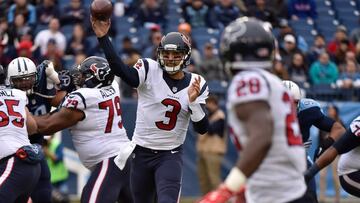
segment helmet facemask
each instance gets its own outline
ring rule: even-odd
[[[36,79],[37,77],[36,73],[29,73],[31,74],[27,74],[18,76],[11,76],[10,79],[10,86],[14,88],[19,89],[26,92],[27,95],[29,95],[33,93],[34,92],[33,88],[36,83]]]
[[[185,61],[189,61],[187,60],[189,56],[184,52],[186,51],[180,51],[176,50],[176,44],[175,47],[174,49],[169,48],[167,49],[163,49],[158,51],[158,59],[160,64],[167,73],[172,75],[176,73],[188,65]],[[167,47],[171,47],[171,45],[166,45]]]

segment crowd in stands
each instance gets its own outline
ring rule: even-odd
[[[349,89],[360,88],[360,74],[359,70],[360,54],[360,27],[347,27],[338,23],[331,40],[328,33],[317,32],[307,35],[298,32],[300,23],[306,22],[312,24],[322,17],[320,8],[316,5],[324,2],[329,6],[337,0],[186,0],[119,0],[114,2],[114,14],[111,20],[112,26],[110,34],[116,45],[116,49],[128,65],[132,65],[140,57],[156,58],[156,48],[164,33],[171,31],[182,31],[191,37],[193,46],[191,64],[187,71],[202,73],[208,81],[226,81],[227,77],[223,70],[218,53],[220,35],[223,28],[233,20],[241,16],[252,16],[271,23],[278,42],[278,51],[273,71],[281,78],[293,80],[305,89],[313,89],[317,87],[335,89]],[[90,55],[103,55],[102,50],[98,47],[96,38],[89,27],[89,9],[90,0],[1,0],[0,5],[0,19],[0,63],[6,67],[10,60],[18,56],[26,56],[38,63],[45,59],[50,59],[55,63],[58,70],[71,67]],[[360,6],[360,1],[352,0],[345,0],[359,10]],[[134,97],[133,91],[124,89],[124,96]]]

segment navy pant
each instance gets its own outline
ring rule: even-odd
[[[92,171],[89,179],[83,189],[81,197],[81,202],[84,203],[94,202],[99,203],[113,203],[117,201],[120,195],[120,192],[125,189],[129,185],[130,181],[130,165],[129,160],[126,164],[123,170],[121,170],[115,165],[114,161],[114,157],[104,160],[96,165],[94,170]],[[122,197],[126,203],[132,203],[131,197],[130,193],[121,193],[125,195],[128,194],[128,197]]]
[[[340,176],[339,179],[340,179],[340,183],[343,189],[350,194],[360,198],[360,171],[357,171],[352,173]]]
[[[172,150],[153,150],[139,146],[135,147],[131,168],[131,188],[133,195],[134,203],[153,203],[155,198],[155,191],[156,193],[157,203],[177,203],[180,195],[181,182],[182,178],[182,168],[183,164],[182,157],[182,146],[178,147]]]
[[[51,203],[51,199],[52,187],[50,177],[50,171],[45,158],[41,160],[40,164],[41,168],[41,172],[39,180],[31,194],[31,198],[34,203]]]
[[[39,179],[40,175],[40,171],[41,171],[39,163],[35,164],[30,164],[23,161],[13,156],[9,156],[0,160],[0,203],[14,203],[12,202],[20,203],[26,203],[31,193]]]

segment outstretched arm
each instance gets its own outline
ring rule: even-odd
[[[133,68],[131,68],[124,64],[122,60],[117,54],[107,34],[110,27],[110,23],[111,23],[110,19],[107,21],[102,21],[96,20],[91,17],[91,21],[92,27],[95,33],[98,38],[99,43],[101,47],[104,51],[107,61],[108,60],[110,67],[114,74],[118,76],[123,80],[130,86],[135,88],[139,86],[140,82],[139,81],[139,77],[137,71]]]
[[[305,173],[305,180],[309,180],[314,176],[322,169],[329,165],[332,161],[334,161],[337,156],[337,155],[346,153],[350,151],[356,147],[360,146],[360,137],[356,136],[355,134],[351,132],[351,129],[349,129],[344,133],[346,134],[342,135],[340,139],[336,141],[333,145],[322,154],[316,161]]]
[[[52,114],[51,115],[47,114],[43,116],[36,116],[34,117],[38,126],[38,133],[43,134],[52,134],[59,131],[72,126],[76,124],[78,122],[84,119],[85,115],[84,115],[83,111],[71,108],[67,108],[63,107],[59,111]]]

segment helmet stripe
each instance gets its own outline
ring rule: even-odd
[[[28,71],[27,65],[25,59],[23,57],[23,60],[25,71]]]
[[[19,61],[19,59],[18,59],[13,63],[17,62],[18,68],[18,72],[21,73],[21,67]]]

